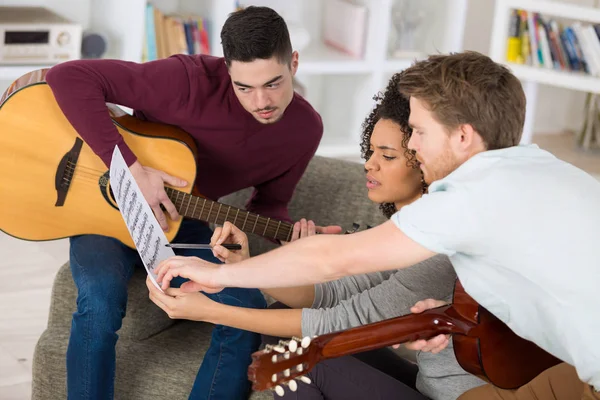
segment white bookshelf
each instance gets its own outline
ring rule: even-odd
[[[368,73],[372,71],[374,67],[368,60],[358,60],[350,56],[330,48],[321,43],[310,45],[300,53],[301,58],[300,63],[301,69],[299,72],[302,74],[357,74]]]
[[[566,71],[560,71],[524,65],[512,64],[507,64],[516,76],[525,81],[581,91],[588,92],[600,93],[600,78],[583,73],[570,72]]]
[[[515,9],[522,9],[547,16],[591,23],[600,23],[600,9],[553,0],[496,0],[494,19],[490,48],[490,56],[496,61],[506,64],[522,82],[527,99],[526,119],[521,143],[531,143],[534,127],[535,109],[539,84],[554,86],[584,92],[600,93],[600,77],[593,76],[579,72],[572,72],[515,64],[506,62],[506,46],[510,12]]]
[[[307,30],[311,38],[309,45],[300,52],[300,62],[297,79],[307,90],[306,97],[322,116],[325,127],[324,137],[317,154],[327,156],[360,159],[359,141],[361,124],[373,106],[372,99],[376,92],[384,89],[391,75],[411,65],[416,58],[422,58],[426,54],[462,50],[462,44],[468,0],[408,0],[423,13],[422,34],[416,43],[415,49],[399,59],[391,58],[388,52],[392,29],[391,16],[395,0],[362,0],[361,4],[367,5],[369,17],[364,58],[358,60],[322,44],[321,35],[325,0],[240,0],[241,5],[265,5],[273,8],[285,18],[289,26],[301,26]],[[84,30],[93,30],[107,34],[110,40],[108,57],[140,62],[144,38],[145,0],[0,0],[0,5],[42,5],[82,24]],[[220,31],[223,23],[236,6],[236,0],[149,0],[165,14],[176,13],[192,13],[204,16],[209,22],[209,37],[213,54],[221,56]],[[11,81],[27,72],[45,66],[0,66],[0,87],[3,91]]]

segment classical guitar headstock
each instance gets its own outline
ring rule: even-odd
[[[283,396],[284,392],[284,388],[283,384],[286,384],[291,391],[297,391],[297,385],[296,378],[310,384],[310,379],[304,376],[308,372],[320,361],[323,359],[321,352],[322,346],[320,347],[318,337],[312,341],[308,336],[301,339],[294,337],[289,341],[280,341],[278,345],[267,345],[264,350],[260,350],[252,354],[252,362],[248,369],[248,378],[253,384],[253,390],[260,391],[270,389],[274,390],[278,395]]]

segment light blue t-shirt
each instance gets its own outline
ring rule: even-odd
[[[409,237],[431,251],[448,255],[465,289],[475,300],[502,320],[518,335],[532,341],[545,350],[575,367],[581,380],[600,388],[600,182],[586,173],[534,145],[527,145],[480,153],[470,159],[447,177],[431,184],[428,195],[400,210],[391,219]]]

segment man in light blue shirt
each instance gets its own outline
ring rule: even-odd
[[[409,267],[439,253],[448,255],[467,293],[503,321],[518,335],[532,341],[566,363],[550,369],[531,382],[521,393],[534,393],[536,397],[520,397],[519,392],[503,391],[486,385],[477,396],[466,393],[464,398],[539,399],[600,399],[594,388],[600,389],[600,341],[596,340],[600,327],[596,289],[600,279],[600,183],[584,172],[533,145],[519,146],[524,121],[525,99],[521,84],[511,72],[482,54],[468,53],[432,56],[405,70],[398,90],[410,99],[410,123],[414,131],[408,146],[416,152],[430,192],[419,200],[401,209],[390,221],[370,230],[350,235],[321,235],[304,239],[240,263],[221,266],[194,259],[177,257],[160,264],[159,274],[166,288],[174,275],[190,278],[189,290],[217,291],[226,286],[267,288],[313,284],[347,275]],[[426,350],[444,347],[447,340],[441,336],[420,347]]]

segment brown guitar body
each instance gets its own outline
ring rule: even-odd
[[[0,169],[2,173],[0,188],[0,229],[17,238],[37,241],[58,239],[83,234],[96,234],[113,237],[131,247],[135,247],[129,232],[110,190],[109,170],[102,161],[82,139],[61,111],[45,78],[46,68],[25,75],[13,83],[0,99]],[[183,188],[166,188],[167,193],[181,215],[207,222],[221,224],[228,220],[244,231],[279,240],[290,240],[293,226],[289,223],[270,219],[204,198],[193,190],[197,170],[195,141],[185,132],[172,126],[142,121],[125,113],[117,107],[110,105],[107,109],[115,127],[142,164],[186,180],[189,186]],[[170,242],[178,232],[182,219],[174,222],[168,217],[169,231],[164,234]]]
[[[298,352],[288,351],[275,353],[272,348],[253,353],[253,361],[248,370],[248,376],[255,390],[265,390],[303,375],[309,371],[320,361],[416,340],[431,338],[439,334],[452,334],[455,356],[463,369],[501,388],[514,389],[526,384],[546,369],[558,364],[559,360],[546,352],[533,343],[516,335],[502,322],[472,299],[457,280],[454,292],[453,304],[429,310],[419,314],[411,314],[316,337],[312,341],[309,347]]]
[[[477,325],[477,336],[466,336],[458,334],[453,336],[454,353],[461,367],[468,372],[492,383],[499,388],[508,389],[518,388],[531,380],[544,370],[561,362],[560,361],[530,341],[520,338],[509,329],[506,325],[487,310],[474,301],[464,290],[461,283],[457,279],[454,295],[453,306],[461,316]]]

